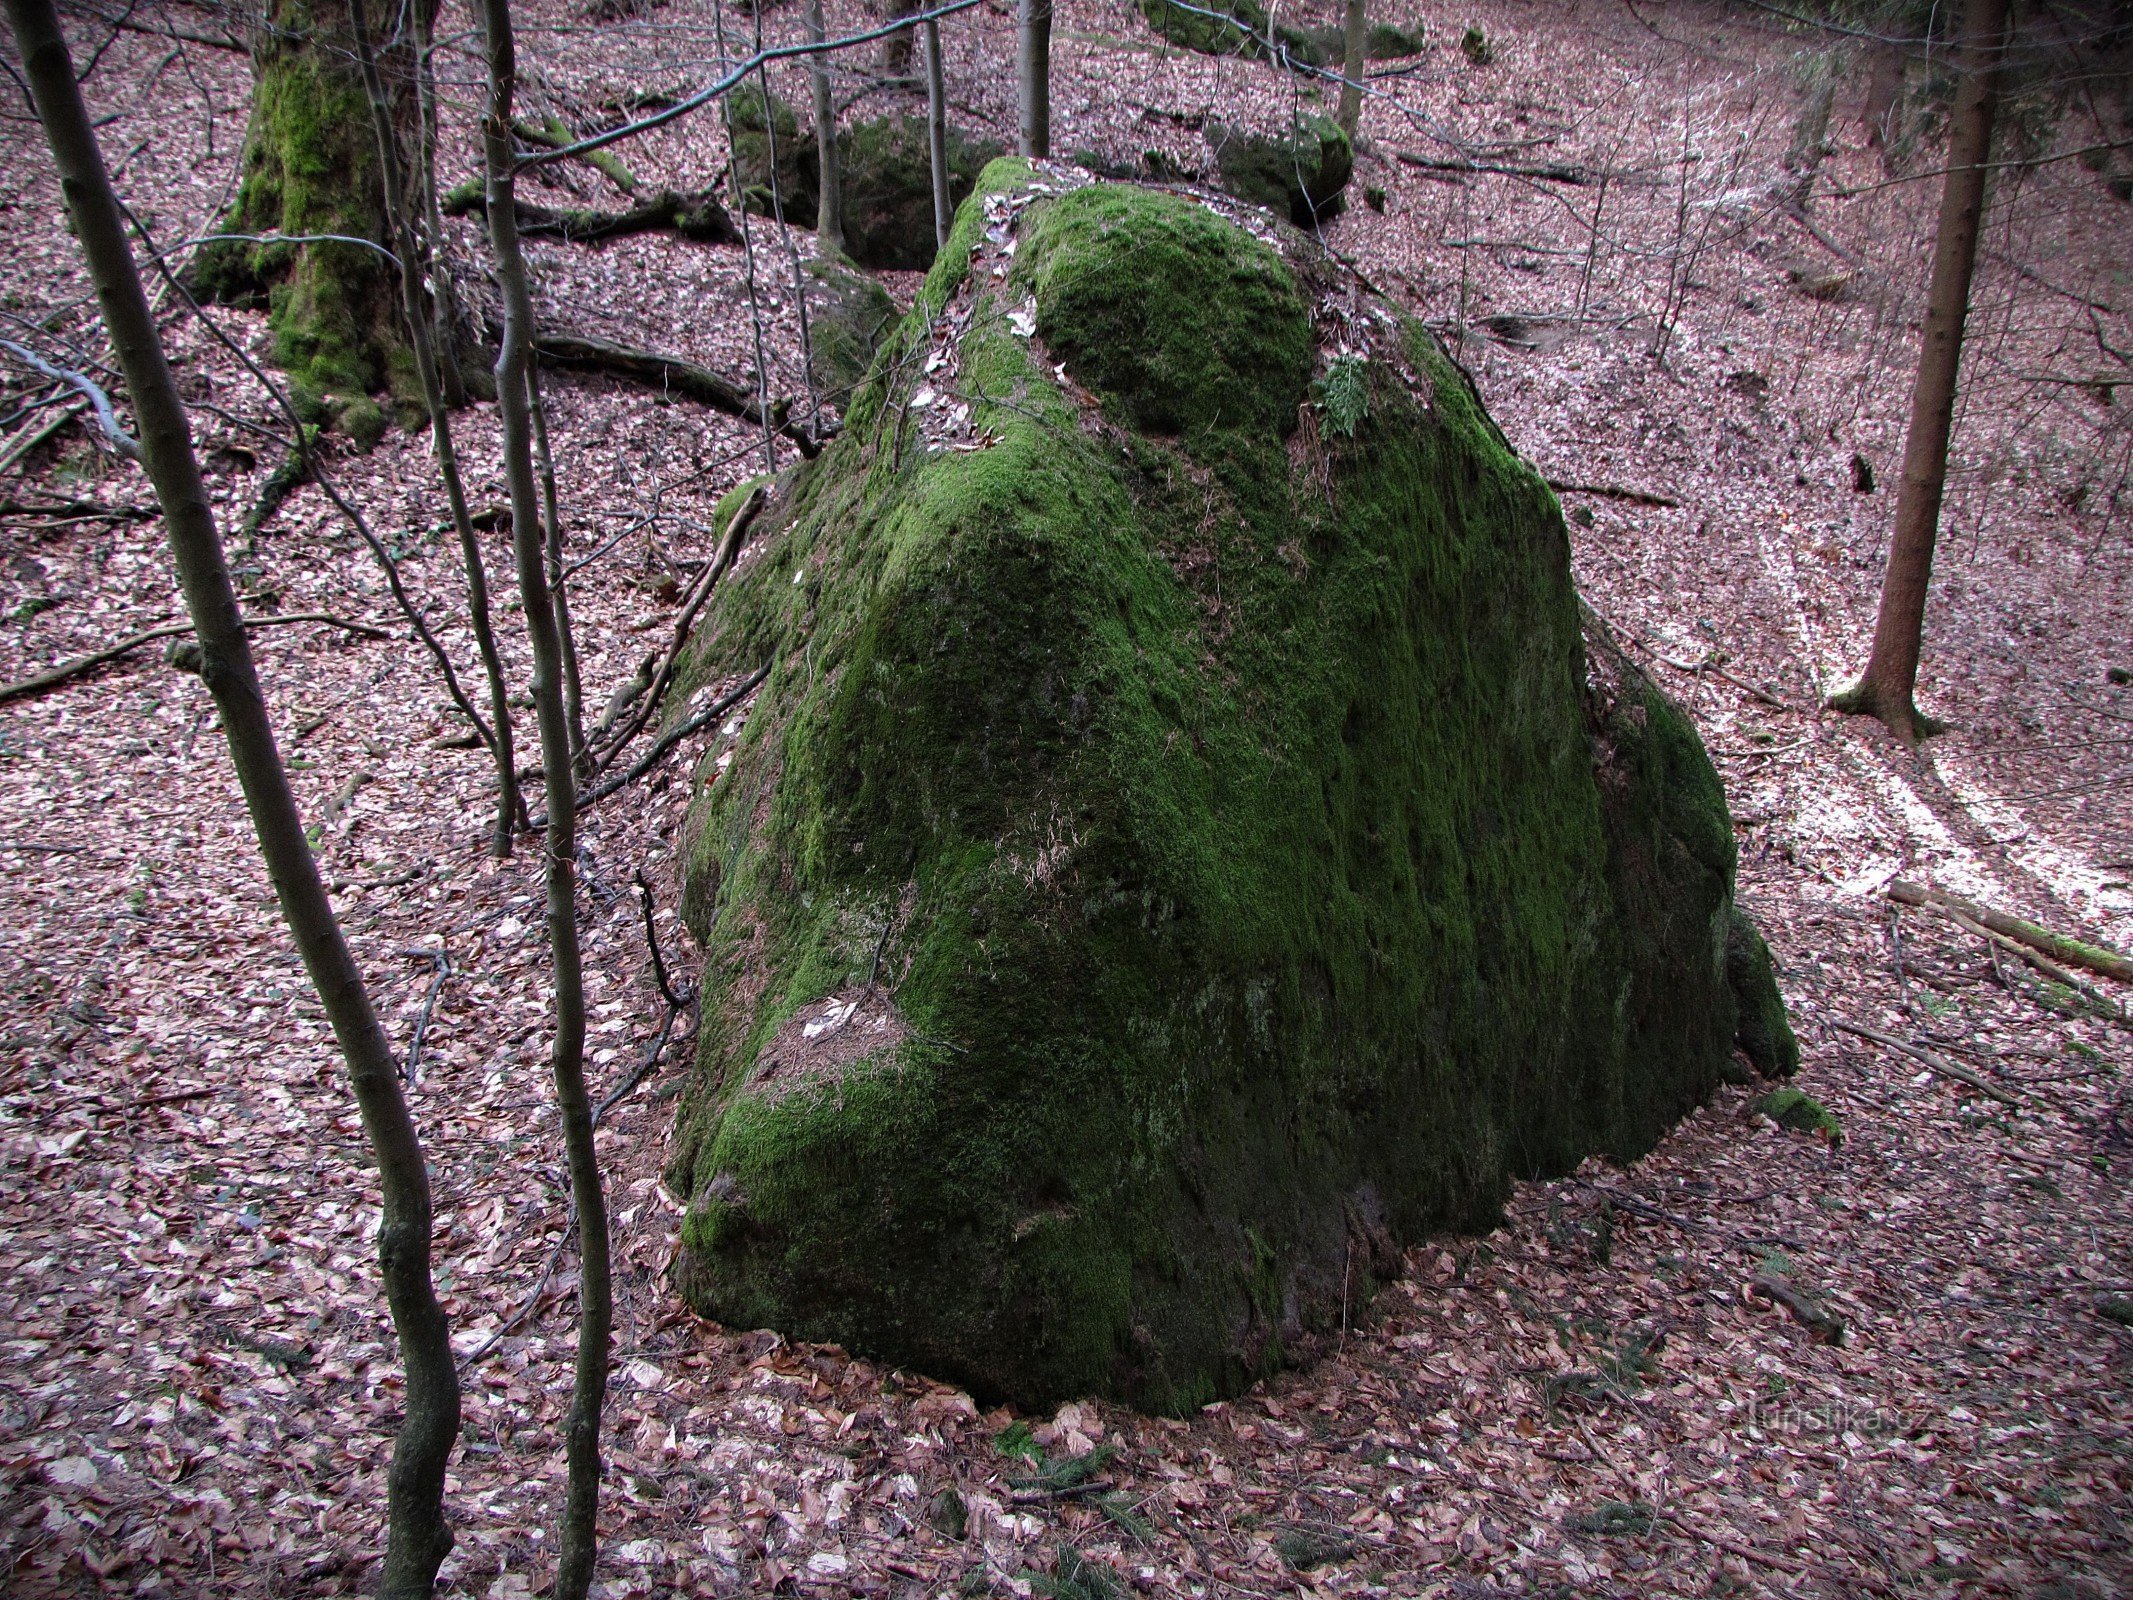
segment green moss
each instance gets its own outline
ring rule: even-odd
[[[1287,135],[1278,137],[1253,134],[1211,125],[1207,134],[1215,155],[1217,183],[1223,190],[1249,203],[1266,206],[1304,228],[1338,213],[1353,170],[1353,147],[1347,135],[1333,119],[1317,112],[1301,116]]]
[[[930,148],[923,118],[891,116],[845,125],[838,134],[844,239],[851,261],[874,269],[919,270],[931,265],[935,252]],[[776,148],[777,201],[788,224],[806,228],[816,227],[820,181],[819,155],[811,129],[803,137],[796,113],[782,101],[751,90],[735,95],[732,106],[736,166],[748,210],[772,214],[772,143]],[[951,199],[958,204],[972,192],[985,165],[1002,153],[999,145],[950,126],[947,141]]]
[[[1239,1389],[1363,1297],[1400,1242],[1493,1220],[1511,1178],[1646,1144],[1715,1080],[1734,1033],[1722,951],[1733,856],[1721,798],[1691,729],[1631,667],[1588,684],[1559,510],[1424,331],[1387,315],[1352,440],[1291,439],[1315,367],[1310,298],[1330,268],[1294,237],[1276,250],[1186,198],[1109,186],[1032,194],[1025,163],[996,162],[822,458],[780,481],[760,550],[722,593],[694,648],[688,677],[773,664],[729,765],[691,812],[686,916],[707,950],[698,1063],[677,1127],[669,1182],[692,1198],[679,1281],[708,1315],[843,1343],[1029,1404],[1099,1390],[1173,1412]],[[967,406],[980,449],[931,449],[921,384]],[[971,271],[991,198],[1020,209],[1011,272]],[[954,368],[924,369],[944,309],[960,329]],[[1008,317],[1033,299],[1034,340]]]
[[[1788,1087],[1776,1090],[1756,1103],[1754,1109],[1788,1130],[1825,1136],[1832,1146],[1842,1145],[1843,1134],[1840,1122],[1822,1103],[1798,1089]]]
[[[1766,1077],[1788,1077],[1797,1072],[1800,1062],[1799,1046],[1789,1023],[1768,944],[1751,920],[1735,907],[1729,920],[1726,947],[1726,973],[1738,1007],[1736,1041],[1757,1071]]]
[[[347,13],[335,0],[275,0],[255,51],[255,84],[238,196],[220,231],[242,234],[326,235],[382,242],[386,231],[370,109],[350,53]],[[380,250],[353,243],[260,243],[230,240],[204,246],[192,269],[193,287],[205,297],[267,309],[273,333],[273,360],[290,373],[298,398],[316,416],[328,416],[385,385],[392,353],[401,347],[392,266]],[[354,406],[357,421],[368,428],[375,406]]]

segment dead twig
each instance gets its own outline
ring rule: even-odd
[[[1660,493],[1618,485],[1580,483],[1549,478],[1545,480],[1549,488],[1559,494],[1579,494],[1662,508],[1680,508],[1684,502]]]
[[[1917,1044],[1877,1030],[1836,1018],[1827,1018],[1829,1025],[1912,1057],[1934,1073],[1965,1085],[2016,1110],[2025,1106],[2023,1101],[1991,1084],[1977,1073],[1953,1063]]]
[[[691,588],[677,612],[670,643],[655,668],[634,712],[628,714],[595,762],[595,771],[610,766],[619,752],[657,713],[697,616],[726,571],[731,567],[751,528],[767,502],[767,489],[759,484],[733,516],[715,556]]]

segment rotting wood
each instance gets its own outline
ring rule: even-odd
[[[2055,933],[2038,925],[1926,885],[1895,878],[1887,887],[1887,897],[1898,904],[1929,908],[1960,916],[2055,960],[2125,982],[2133,982],[2133,959],[2109,948]]]
[[[542,362],[565,369],[597,371],[692,399],[757,426],[764,426],[764,407],[732,380],[686,359],[621,345],[585,335],[541,330],[534,339],[534,353]],[[819,453],[822,443],[789,418],[790,401],[779,399],[769,406],[769,424],[810,459]]]
[[[1679,509],[1683,504],[1680,500],[1657,492],[1616,485],[1580,483],[1550,478],[1545,480],[1549,488],[1559,494],[1578,494],[1601,497],[1660,508]]]
[[[1749,1286],[1753,1291],[1782,1306],[1819,1341],[1832,1345],[1843,1345],[1848,1326],[1842,1316],[1829,1310],[1816,1299],[1775,1275],[1764,1273],[1757,1276]]]

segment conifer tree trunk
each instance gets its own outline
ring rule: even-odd
[[[1924,614],[1945,483],[1961,351],[1981,222],[2008,20],[2008,0],[1970,0],[1958,60],[1961,76],[1950,120],[1946,167],[1922,342],[1894,521],[1872,649],[1863,675],[1829,700],[1832,709],[1876,716],[1906,745],[1940,728],[1916,709],[1914,697],[1921,652]]]
[[[396,357],[403,349],[381,174],[354,43],[350,0],[268,0],[253,37],[254,86],[238,196],[220,231],[235,234],[336,237],[300,243],[221,241],[203,247],[191,271],[196,292],[226,303],[264,306],[271,316],[274,361],[289,371],[298,405],[361,439],[382,433],[386,413],[370,396],[389,385]],[[410,130],[419,122],[416,52],[402,44],[380,61],[396,128]]]
[[[1362,85],[1367,72],[1367,0],[1347,0],[1344,18],[1344,39],[1343,82],[1338,103],[1337,122],[1353,142],[1359,122],[1362,99]]]
[[[459,1428],[459,1391],[447,1320],[434,1292],[430,1266],[432,1211],[423,1151],[400,1089],[397,1065],[317,872],[278,750],[181,403],[124,234],[119,210],[51,0],[7,0],[8,16],[138,422],[143,460],[153,483],[201,656],[201,675],[214,700],[277,900],[345,1059],[379,1177],[382,1214],[377,1240],[382,1276],[406,1371],[405,1409],[388,1476],[388,1543],[377,1591],[391,1600],[426,1598],[454,1539],[441,1509],[445,1470]]]
[[[842,257],[846,250],[842,227],[841,182],[838,157],[836,116],[829,78],[826,52],[817,51],[808,57],[812,91],[819,170],[817,232],[818,249],[823,254]],[[827,37],[821,0],[808,0],[805,16],[809,42],[821,45]]]
[[[1043,159],[1050,156],[1050,106],[1049,85],[1052,0],[1020,0],[1018,64],[1019,109],[1019,153],[1028,158]]]
[[[599,1430],[610,1354],[612,1311],[608,1224],[584,1069],[585,996],[575,897],[576,752],[565,706],[563,653],[548,565],[542,504],[536,476],[531,384],[532,310],[529,283],[517,229],[512,118],[516,68],[509,0],[482,0],[489,84],[483,126],[487,176],[487,218],[504,315],[495,375],[519,591],[533,656],[532,690],[539,729],[547,814],[544,842],[547,925],[557,1018],[550,1062],[578,1223],[580,1327],[565,1440],[567,1480],[554,1592],[559,1600],[585,1600],[597,1558],[597,1511],[601,1467]]]

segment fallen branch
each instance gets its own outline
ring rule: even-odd
[[[731,379],[684,359],[624,346],[587,336],[543,331],[534,340],[535,353],[543,362],[568,370],[596,371],[688,398],[758,426],[766,426],[763,408]],[[789,418],[790,400],[772,402],[767,425],[791,441],[810,460],[820,452],[821,443]]]
[[[575,152],[575,158],[599,173],[624,194],[634,198],[639,192],[640,182],[621,159],[605,148]],[[528,144],[544,147],[551,150],[569,151],[577,139],[560,119],[550,115],[542,124],[536,125],[522,118],[513,121],[513,133]]]
[[[698,577],[677,612],[670,643],[652,673],[634,711],[628,714],[594,764],[596,770],[610,766],[618,753],[657,713],[699,612],[736,557],[750,530],[767,503],[767,489],[759,484],[734,513],[714,558]]]
[[[143,645],[193,633],[190,622],[166,625],[134,634],[100,650],[67,660],[36,675],[0,686],[0,704],[35,695],[60,686]],[[241,619],[243,628],[257,628],[306,623],[334,626],[375,640],[391,637],[384,629],[323,613],[300,613]]]
[[[1403,164],[1425,172],[1494,175],[1525,178],[1585,187],[1605,179],[1611,182],[1631,181],[1646,178],[1646,174],[1606,172],[1569,164],[1508,164],[1477,161],[1470,158],[1446,159],[1426,157],[1417,152],[1395,151],[1395,156]]]
[[[1681,508],[1682,501],[1659,493],[1616,485],[1575,483],[1550,478],[1546,480],[1547,486],[1559,494],[1573,493],[1607,498],[1662,508]]]
[[[663,735],[640,760],[624,773],[607,779],[581,796],[577,806],[581,810],[643,776],[676,744],[717,720],[755,689],[766,677],[770,668],[766,665],[697,715]],[[537,819],[530,825],[537,830],[542,826],[544,819]]]
[[[2012,1108],[2023,1108],[2023,1101],[1991,1084],[1980,1075],[1945,1059],[1917,1044],[1877,1030],[1836,1018],[1828,1018],[1830,1025],[1911,1057],[1938,1075],[1951,1079]]]
[[[126,460],[138,462],[141,458],[140,445],[119,424],[113,404],[103,389],[83,372],[53,366],[27,348],[11,340],[0,339],[0,349],[5,349],[45,377],[66,384],[81,394],[95,413],[100,430],[112,451]]]
[[[603,211],[587,208],[554,208],[519,199],[515,209],[522,236],[557,239],[573,243],[592,243],[649,232],[667,231],[696,242],[731,244],[741,240],[731,217],[713,194],[663,190],[623,211]],[[487,196],[471,183],[449,195],[443,207],[447,215],[484,215]]]
[[[1832,1345],[1842,1345],[1848,1328],[1843,1317],[1826,1309],[1818,1300],[1772,1274],[1761,1274],[1751,1283],[1750,1288],[1783,1307],[1820,1341]]]
[[[90,501],[71,499],[39,504],[15,500],[0,501],[0,518],[42,517],[60,521],[103,521],[124,522],[153,520],[161,516],[160,508],[152,504],[143,506],[109,506]]]
[[[2133,959],[2108,948],[2061,935],[2032,923],[1930,887],[1896,878],[1887,887],[1888,898],[1903,906],[1926,907],[1959,916],[2062,963],[2074,965],[2125,982],[2133,982]]]
[[[26,428],[12,439],[0,453],[0,473],[9,470],[47,440],[54,436],[68,424],[78,418],[87,407],[87,401],[77,399],[55,410],[41,425]]]

